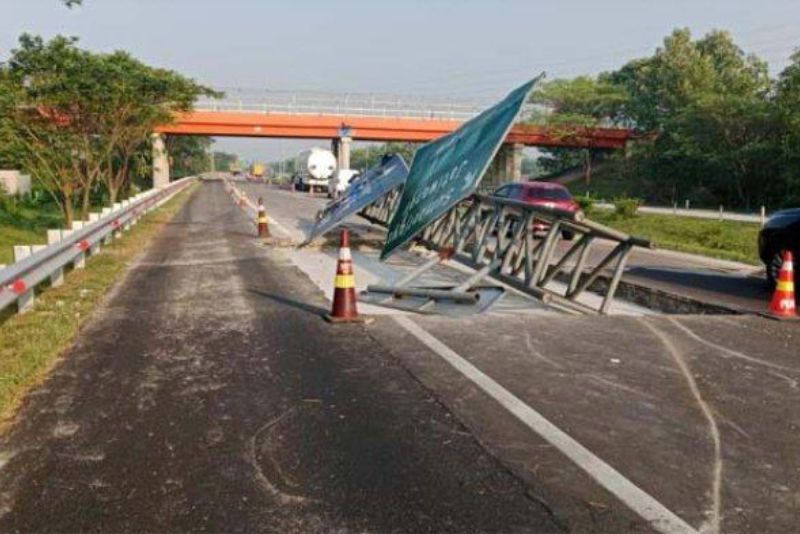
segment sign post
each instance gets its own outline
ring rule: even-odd
[[[424,145],[417,151],[412,163],[398,207],[391,219],[386,242],[381,253],[382,261],[413,239],[420,231],[433,222],[474,191],[507,135],[534,86],[543,76],[543,74],[512,91],[500,102],[464,124],[452,133]]]

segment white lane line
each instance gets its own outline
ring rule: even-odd
[[[394,321],[447,362],[532,430],[564,454],[603,487],[613,494],[637,514],[650,523],[653,528],[664,534],[699,534],[696,530],[646,492],[638,487],[609,465],[491,378],[408,318],[403,316],[393,316]]]
[[[274,218],[268,215],[267,217],[269,224],[277,228],[279,232],[285,234],[285,237],[290,238],[293,236],[290,230]]]

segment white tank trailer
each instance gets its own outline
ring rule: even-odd
[[[329,182],[336,170],[337,160],[333,153],[329,150],[315,147],[303,152],[298,155],[296,168],[297,172],[294,179],[295,186],[301,190],[307,190],[312,189],[316,191],[328,192]]]

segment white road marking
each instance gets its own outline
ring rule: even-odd
[[[279,230],[279,233],[283,233],[286,238],[291,238],[292,234],[290,230],[283,225],[274,218],[268,215],[267,217],[269,224],[275,227]]]
[[[632,510],[651,524],[654,529],[665,534],[689,533],[699,534],[694,528],[624,476],[487,375],[407,317],[394,315],[395,322],[447,362],[491,397],[523,423],[556,448],[582,469],[598,483],[618,498]]]

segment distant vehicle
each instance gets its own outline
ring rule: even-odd
[[[242,171],[241,167],[239,163],[231,163],[229,169],[233,176],[237,176],[241,175]]]
[[[558,209],[572,213],[578,212],[580,207],[566,187],[560,184],[553,182],[532,181],[506,184],[499,187],[492,195],[496,197],[520,201],[531,205],[554,209]],[[534,232],[544,232],[550,228],[547,222],[534,219],[532,228]],[[565,230],[561,235],[566,239],[572,239],[575,233]]]
[[[298,157],[297,167],[298,171],[293,178],[293,182],[296,188],[302,191],[309,190],[321,190],[327,192],[329,189],[329,182],[335,171],[337,163],[336,158],[330,150],[319,148],[313,148],[309,150],[301,153]]]
[[[329,183],[328,197],[333,198],[337,198],[345,193],[354,180],[356,180],[360,174],[358,170],[348,169],[338,169]]]
[[[253,178],[259,179],[264,177],[265,173],[265,165],[260,163],[255,163],[251,165],[250,173]]]
[[[783,262],[782,253],[785,250],[791,251],[795,261],[800,253],[800,208],[794,208],[775,212],[766,222],[759,234],[758,242],[760,258],[765,265],[767,279],[771,285],[775,284],[778,278],[779,272]]]

